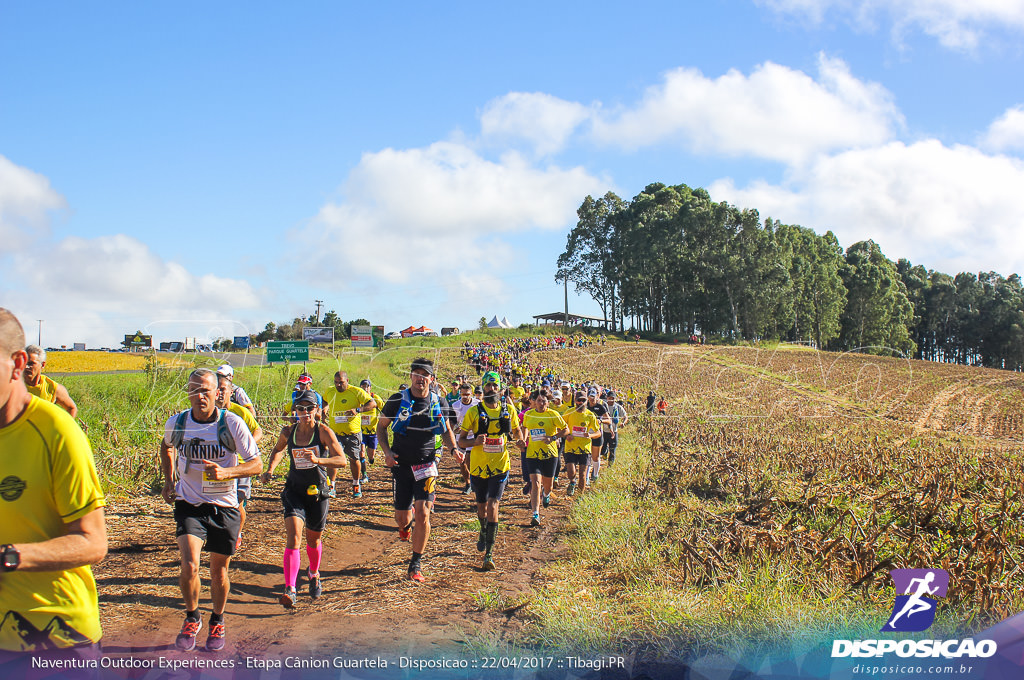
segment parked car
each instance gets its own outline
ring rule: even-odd
[[[394,331],[385,334],[384,338],[387,340],[398,339],[402,337],[400,332]]]

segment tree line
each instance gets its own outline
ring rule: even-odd
[[[628,202],[610,192],[599,198],[586,197],[578,210],[578,222],[568,235],[566,249],[557,260],[556,282],[571,281],[578,292],[589,294],[600,306],[613,329],[680,335],[702,334],[730,339],[803,341],[823,349],[846,351],[896,352],[922,359],[1021,370],[1024,366],[1024,290],[1019,275],[1004,277],[995,272],[946,274],[900,259],[893,263],[872,240],[860,241],[844,249],[830,230],[821,235],[808,228],[760,218],[758,211],[712,201],[706,189],[653,183]]]

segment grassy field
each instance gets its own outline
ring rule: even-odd
[[[894,594],[888,569],[903,567],[942,567],[951,574],[951,585],[929,637],[969,634],[1024,608],[1024,506],[1021,429],[1024,424],[1024,377],[1011,373],[877,357],[828,354],[806,349],[613,344],[545,353],[535,358],[564,375],[666,396],[671,404],[668,418],[637,417],[626,433],[617,465],[603,473],[597,491],[576,501],[565,538],[570,556],[549,564],[531,592],[509,595],[496,590],[477,595],[481,608],[519,607],[532,621],[512,643],[525,648],[635,651],[676,658],[708,652],[737,653],[764,648],[805,649],[835,637],[874,636],[891,612]],[[151,367],[136,375],[66,377],[63,381],[78,401],[110,492],[128,494],[146,492],[157,478],[156,451],[165,418],[186,405],[183,387],[189,367]],[[400,340],[377,354],[344,352],[308,365],[317,389],[329,390],[335,370],[347,370],[353,382],[369,376],[376,392],[387,395],[407,380],[410,359],[426,355],[439,363],[439,376],[446,381],[467,370],[460,357],[462,337]],[[255,399],[263,428],[274,433],[300,367],[279,365],[238,370],[236,380]]]

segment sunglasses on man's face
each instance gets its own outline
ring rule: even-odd
[[[317,407],[311,406],[296,406],[296,412],[301,413],[309,413],[315,411]]]

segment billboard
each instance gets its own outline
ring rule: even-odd
[[[373,344],[374,348],[379,348],[383,347],[384,342],[385,328],[382,324],[378,326],[373,326],[372,328]]]
[[[374,348],[374,343],[372,335],[371,326],[367,325],[351,325],[351,340],[353,348]]]
[[[303,327],[303,340],[309,342],[330,343],[334,342],[334,327]]]
[[[86,347],[85,343],[79,343],[77,342],[73,344],[73,349],[76,351],[83,351],[87,348]]]
[[[145,335],[140,332],[133,334],[124,336],[124,340],[122,344],[126,347],[152,347],[152,335]]]
[[[250,345],[250,340],[249,336],[233,336],[233,347],[237,349],[248,349]]]

